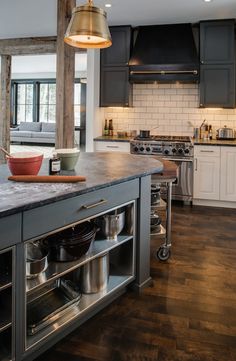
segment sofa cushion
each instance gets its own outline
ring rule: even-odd
[[[50,123],[42,122],[42,132],[55,132],[55,123]]]
[[[24,137],[31,138],[32,132],[30,131],[11,131],[10,133],[11,137],[24,138]],[[39,132],[36,133],[39,134]]]
[[[20,132],[23,131],[31,131],[40,132],[41,130],[41,123],[39,122],[21,122],[19,126],[19,130]]]
[[[53,132],[31,132],[32,136],[32,138],[42,138],[40,139],[46,138],[44,139],[48,138],[53,139],[55,138],[55,133]]]

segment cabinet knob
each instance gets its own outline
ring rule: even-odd
[[[199,61],[202,63],[200,64],[204,64],[204,61],[203,60]]]

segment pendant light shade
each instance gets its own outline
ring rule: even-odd
[[[84,48],[106,48],[112,45],[111,36],[108,26],[106,13],[103,9],[93,6],[92,0],[88,0],[88,4],[81,6],[73,8],[72,16],[65,35],[64,41],[68,44],[75,47]]]

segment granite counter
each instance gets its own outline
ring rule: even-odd
[[[6,180],[10,174],[7,165],[0,165],[0,217],[16,213],[44,205],[64,199],[69,198],[114,185],[120,183],[147,175],[162,172],[163,166],[161,162],[150,157],[146,158],[137,155],[103,152],[105,153],[81,153],[80,157],[75,170],[70,172],[63,172],[63,174],[74,175],[81,175],[86,176],[86,182],[78,183],[55,184],[33,183],[17,183]],[[48,160],[45,159],[40,174],[48,174]]]

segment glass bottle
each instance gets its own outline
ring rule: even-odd
[[[61,163],[60,159],[55,152],[52,157],[52,158],[49,159],[49,174],[52,175],[56,175],[60,173],[61,167]]]
[[[107,119],[105,119],[104,132],[104,136],[107,136],[109,133]]]
[[[113,136],[113,121],[111,118],[109,121],[109,128],[108,126],[109,132],[109,136]]]

